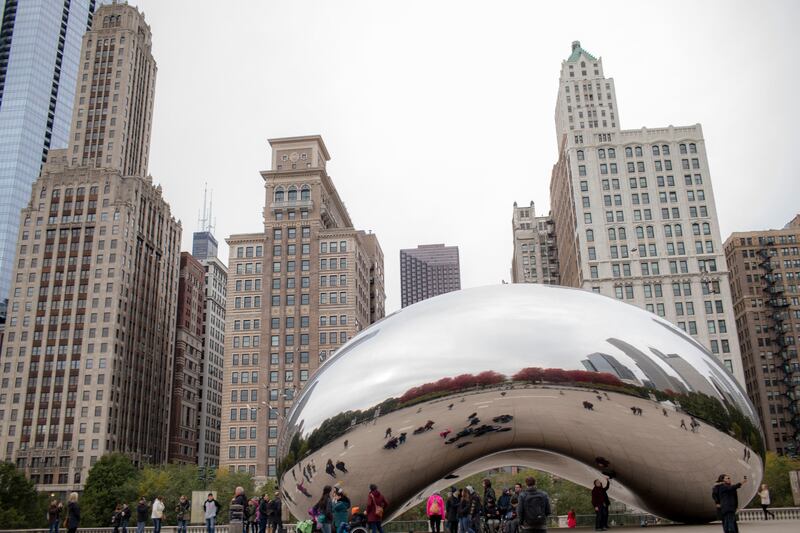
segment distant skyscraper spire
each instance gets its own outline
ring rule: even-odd
[[[202,260],[217,256],[218,243],[213,234],[216,223],[212,216],[213,191],[209,192],[206,182],[204,189],[203,198],[203,206],[198,215],[198,221],[199,231],[193,233],[193,240],[192,255],[197,259]]]

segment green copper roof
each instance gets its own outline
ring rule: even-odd
[[[581,54],[585,54],[590,60],[594,61],[598,60],[596,58],[585,50],[581,48],[580,41],[574,41],[572,44],[572,52],[567,61],[570,62],[574,62],[578,60]]]

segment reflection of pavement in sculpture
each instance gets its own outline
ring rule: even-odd
[[[518,386],[501,396],[501,389],[449,397],[425,405],[420,413],[415,406],[380,417],[378,423],[360,424],[303,462],[322,466],[329,460],[346,462],[349,472],[334,479],[320,469],[305,485],[312,497],[303,497],[289,488],[289,492],[302,510],[314,504],[325,484],[340,483],[355,505],[365,506],[368,483],[376,483],[389,500],[391,512],[396,515],[415,505],[434,490],[441,490],[463,478],[499,464],[511,464],[558,472],[560,476],[584,485],[601,476],[595,459],[602,456],[616,476],[611,483],[610,496],[636,507],[648,509],[659,515],[671,515],[679,508],[700,506],[713,517],[714,509],[709,495],[711,483],[719,472],[730,472],[736,480],[745,475],[754,480],[761,478],[761,464],[758,460],[741,461],[743,447],[739,442],[711,428],[701,427],[696,434],[680,428],[681,417],[689,424],[689,416],[672,410],[666,418],[659,403],[612,392],[600,401],[591,390]],[[484,424],[513,428],[508,432],[491,432],[478,437],[464,437],[450,445],[438,433],[451,429],[450,438],[469,425],[468,415],[473,413]],[[385,450],[385,431],[389,426],[395,436],[407,431],[407,441],[395,449]],[[416,436],[411,433],[429,420],[435,421],[434,430]],[[506,414],[514,416],[509,423],[493,423],[492,418]],[[595,404],[592,411],[583,409],[580,403],[586,400]],[[643,408],[643,416],[632,416],[631,406]],[[442,480],[420,488],[419,479]],[[405,497],[416,497],[401,508],[396,507]],[[441,479],[455,472],[458,478]],[[541,450],[533,453],[518,448]],[[296,475],[301,476],[299,467],[294,468]]]
[[[417,303],[378,322],[347,343],[313,375],[291,411],[279,442],[281,485],[290,512],[302,518],[325,484],[342,483],[355,504],[364,505],[368,483],[376,483],[388,500],[387,518],[395,516],[433,489],[450,485],[453,478],[497,466],[530,465],[589,486],[600,471],[614,475],[611,494],[616,498],[674,521],[699,522],[715,518],[709,490],[719,473],[747,474],[753,482],[739,492],[741,502],[752,498],[762,474],[763,439],[755,412],[740,386],[715,357],[682,330],[642,309],[585,291],[537,285],[508,285],[458,291]],[[347,473],[326,474],[327,460],[346,463]],[[675,404],[699,421],[700,431],[692,433],[693,417],[673,411]],[[430,420],[434,429],[414,434]],[[390,427],[395,440],[385,434]],[[509,414],[513,419],[494,419]],[[749,463],[739,460],[750,454]]]

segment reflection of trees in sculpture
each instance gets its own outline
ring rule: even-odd
[[[611,373],[552,368],[526,367],[509,377],[492,370],[443,378],[409,389],[397,398],[389,398],[374,406],[363,410],[347,411],[325,420],[306,438],[302,438],[299,431],[293,437],[286,455],[278,466],[278,477],[305,457],[346,433],[351,427],[398,410],[456,393],[477,390],[506,383],[556,384],[602,390],[659,401],[669,400],[678,405],[688,414],[711,425],[753,448],[758,453],[763,456],[764,452],[758,429],[737,407],[701,392],[678,393],[670,389],[662,390],[626,383]]]

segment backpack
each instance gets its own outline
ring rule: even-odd
[[[522,500],[522,504],[524,512],[524,521],[519,525],[525,529],[541,528],[546,525],[546,518],[547,496],[539,491],[527,493],[525,493]]]
[[[431,504],[429,510],[432,516],[433,515],[441,515],[441,509],[438,500],[434,499]]]

